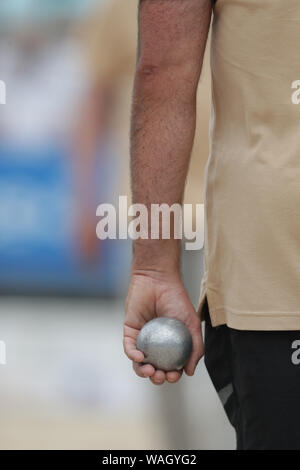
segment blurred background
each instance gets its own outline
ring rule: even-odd
[[[180,384],[157,387],[136,377],[122,350],[123,307],[129,275],[131,244],[128,240],[96,240],[96,207],[103,202],[117,204],[119,195],[129,195],[128,140],[131,90],[136,56],[137,0],[0,0],[0,79],[6,83],[6,104],[0,106],[0,340],[5,341],[7,350],[7,366],[0,366],[0,449],[230,449],[234,447],[234,437],[202,362],[194,378],[184,377]],[[206,59],[199,87],[197,132],[186,190],[186,203],[201,203],[203,199],[203,173],[208,155],[209,71]],[[202,251],[186,251],[183,256],[183,279],[196,307],[198,300],[202,269]]]

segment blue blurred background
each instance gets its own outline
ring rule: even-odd
[[[101,122],[101,110],[97,114],[87,103],[94,84],[93,63],[88,59],[89,47],[97,47],[89,37],[84,51],[82,35],[78,34],[81,26],[89,23],[89,15],[92,8],[97,6],[97,15],[103,2],[70,0],[54,1],[15,0],[0,2],[1,34],[1,78],[7,85],[7,104],[1,108],[0,131],[0,291],[8,293],[29,293],[115,296],[125,289],[124,272],[128,263],[128,247],[107,241],[100,243],[96,240],[94,215],[98,204],[111,199],[118,183],[117,145],[113,146],[109,138],[109,125]],[[86,134],[84,116],[75,117],[79,110],[87,112],[86,120],[99,129],[92,135],[84,136],[81,148],[77,132],[81,130]],[[88,168],[84,174],[85,164]]]

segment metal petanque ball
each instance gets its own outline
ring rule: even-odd
[[[165,317],[160,317],[152,320],[145,324],[139,333],[137,340],[137,349],[144,353],[145,357],[143,363],[151,364],[157,369],[166,371],[179,370],[183,368],[190,356],[193,348],[192,337],[188,329],[183,322],[176,319]]]

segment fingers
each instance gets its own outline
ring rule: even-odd
[[[201,348],[201,344],[200,342],[197,346],[198,349],[193,351],[192,355],[191,356],[184,369],[185,371],[188,376],[193,376],[195,372],[195,370],[197,366],[199,361],[203,355],[203,345]]]
[[[133,368],[135,372],[139,377],[144,378],[148,378],[154,375],[155,374],[155,370],[153,366],[149,364],[141,364],[137,362],[133,362]]]
[[[155,385],[162,385],[166,381],[170,383],[175,383],[179,381],[182,375],[182,371],[175,371],[165,372],[160,370],[156,370],[154,376],[153,374],[150,378],[151,382]]]
[[[128,358],[136,362],[142,362],[144,359],[144,354],[136,348],[136,342],[139,331],[139,330],[136,329],[128,326],[129,325],[124,325],[124,336],[123,343],[124,351]]]
[[[199,361],[203,355],[204,353],[204,348],[202,336],[201,325],[200,326],[200,327],[196,332],[192,332],[193,346],[193,350],[191,356],[186,365],[184,369],[187,375],[190,376],[194,375],[195,370]]]
[[[156,370],[152,365],[148,364],[141,364],[133,361],[133,368],[135,372],[139,377],[144,378],[149,378],[154,385],[161,385],[167,381],[170,383],[174,383],[178,382],[182,375],[182,371],[175,371],[165,372],[160,370]]]
[[[166,378],[166,373],[160,370],[156,370],[153,376],[150,377],[151,382],[155,385],[161,385],[165,382]]]
[[[128,336],[124,336],[124,340],[123,343],[124,347],[124,351],[128,358],[133,361],[139,363],[137,362],[142,362],[144,359],[144,354],[136,348],[136,340],[133,338]]]
[[[183,371],[182,370],[180,371],[173,371],[167,372],[166,377],[167,381],[170,383],[175,383],[179,381],[182,375]]]

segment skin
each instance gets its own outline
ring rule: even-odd
[[[195,131],[196,117],[196,95],[211,18],[211,0],[140,0],[139,9],[139,24],[138,55],[134,86],[131,131],[131,170],[133,202],[144,204],[149,208],[152,203],[163,204],[182,203],[186,179]],[[173,384],[180,379],[182,372],[173,371],[166,373],[148,364],[141,364],[144,354],[136,349],[137,335],[145,323],[156,317],[165,316],[179,319],[184,322],[191,332],[193,340],[193,352],[184,370],[187,375],[192,376],[204,350],[200,320],[183,285],[180,272],[180,242],[171,237],[167,240],[135,240],[134,245],[130,285],[126,302],[126,313],[124,325],[124,351],[132,362],[134,370],[139,377],[149,378],[155,385],[160,385],[167,381]]]

